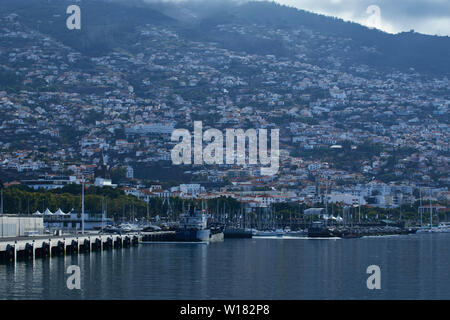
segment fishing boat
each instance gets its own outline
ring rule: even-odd
[[[253,235],[253,236],[258,237],[282,237],[284,233],[282,229],[277,229],[275,230],[271,230],[255,231]]]
[[[419,228],[418,229],[416,233],[428,233],[432,232],[432,228],[427,226],[422,226]]]
[[[318,222],[313,222],[313,223],[308,229],[308,237],[315,238],[325,238],[338,237],[338,236],[334,231],[334,230],[326,226],[325,223],[321,221],[316,221]]]
[[[175,233],[175,240],[178,241],[210,241],[211,235],[211,229],[207,225],[208,221],[208,217],[203,210],[196,210],[194,209],[182,214],[180,217],[179,225]]]
[[[252,238],[253,234],[253,233],[251,229],[234,227],[226,227],[223,232],[224,232],[224,237],[227,238]]]
[[[292,237],[300,237],[307,236],[307,232],[303,230],[298,230],[294,231],[289,227],[285,227],[284,230],[283,236]]]
[[[364,235],[363,234],[356,230],[350,229],[345,229],[334,233],[338,235],[338,236],[344,239],[351,239],[360,238]]]
[[[209,240],[210,242],[223,241],[224,239],[224,230],[222,226],[211,226],[210,229],[210,236]]]

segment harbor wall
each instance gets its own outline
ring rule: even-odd
[[[44,228],[43,217],[18,216],[7,216],[3,215],[5,216],[0,216],[0,238],[25,236],[30,232],[35,232],[39,234],[43,234]]]

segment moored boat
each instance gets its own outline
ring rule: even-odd
[[[252,238],[253,234],[252,230],[251,229],[232,227],[226,227],[223,232],[225,238]]]
[[[334,232],[335,231],[324,224],[326,223],[318,221],[320,222],[314,222],[308,229],[308,237],[315,238],[325,238],[340,237]]]
[[[212,226],[210,229],[210,237],[209,241],[212,242],[219,241],[223,241],[224,239],[224,234],[223,227],[217,226]]]
[[[197,210],[190,210],[187,212],[182,214],[180,218],[180,222],[178,227],[175,232],[175,241],[187,241],[191,242],[200,241],[210,241],[211,235],[211,229],[207,225],[207,215],[203,211]]]
[[[271,230],[255,231],[253,235],[253,236],[258,237],[280,237],[283,235],[283,231],[279,229],[275,230]]]

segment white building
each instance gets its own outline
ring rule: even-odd
[[[365,205],[366,203],[364,197],[348,193],[331,193],[329,194],[328,195],[328,203],[342,203],[348,205],[354,206],[361,205]]]
[[[110,179],[106,179],[98,177],[95,179],[94,186],[101,187],[113,187],[113,188],[117,187],[117,184],[112,184],[112,180]]]
[[[35,190],[42,189],[47,190],[58,189],[70,184],[79,183],[75,176],[64,177],[50,176],[42,176],[35,180],[22,180],[21,183]]]
[[[126,178],[131,179],[135,178],[134,177],[134,169],[130,166],[129,165],[126,169]]]
[[[181,184],[180,186],[174,187],[171,188],[171,192],[181,192],[181,196],[184,197],[197,197],[200,193],[205,192],[205,188],[203,187],[199,184]]]

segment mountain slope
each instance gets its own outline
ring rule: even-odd
[[[46,1],[24,0],[2,0],[2,5],[0,13],[16,13],[24,24],[31,28],[53,37],[67,45],[83,53],[91,56],[104,55],[116,48],[127,48],[136,38],[135,27],[150,23],[162,26],[175,23],[175,20],[138,2],[127,3],[120,3],[98,0],[77,2],[81,9],[81,15],[82,27],[80,31],[66,29],[66,22],[67,16],[66,11],[68,6],[74,4],[71,0],[50,0]]]
[[[169,26],[189,40],[215,42],[228,49],[253,54],[272,54],[284,57],[304,56],[306,61],[324,67],[330,65],[334,67],[339,66],[341,71],[347,71],[358,65],[367,65],[381,71],[389,72],[393,69],[408,71],[412,69],[421,73],[440,76],[450,75],[450,38],[418,34],[411,32],[394,35],[335,18],[316,14],[281,5],[271,2],[248,2],[240,4],[231,1],[219,2],[184,2],[172,4],[168,2],[147,4],[138,0],[130,2],[126,1],[85,0],[78,2],[82,9],[82,31],[70,31],[65,28],[66,8],[73,2],[66,0],[51,0],[37,2],[33,0],[2,0],[1,14],[14,12],[19,14],[21,21],[30,27],[38,30],[89,56],[98,56],[106,54],[115,49],[127,49],[139,40],[135,28],[149,24],[163,28]],[[243,27],[241,31],[232,30],[236,27]]]
[[[265,2],[250,2],[240,5],[230,6],[226,9],[222,8],[209,18],[203,19],[198,30],[210,30],[221,23],[248,25],[256,24],[288,30],[294,30],[298,28],[306,28],[329,38],[345,39],[349,37],[352,41],[352,51],[348,57],[352,61],[380,68],[396,68],[402,70],[413,68],[417,71],[426,73],[444,75],[450,74],[450,37],[431,36],[410,32],[393,35],[374,29],[370,29],[356,23],[346,22],[341,19],[320,15],[273,3]],[[374,53],[368,54],[362,50],[363,47],[374,47]],[[242,48],[247,49],[245,38],[242,42]],[[212,37],[214,41],[221,41],[221,39]],[[279,43],[275,41],[273,46],[278,47]]]

